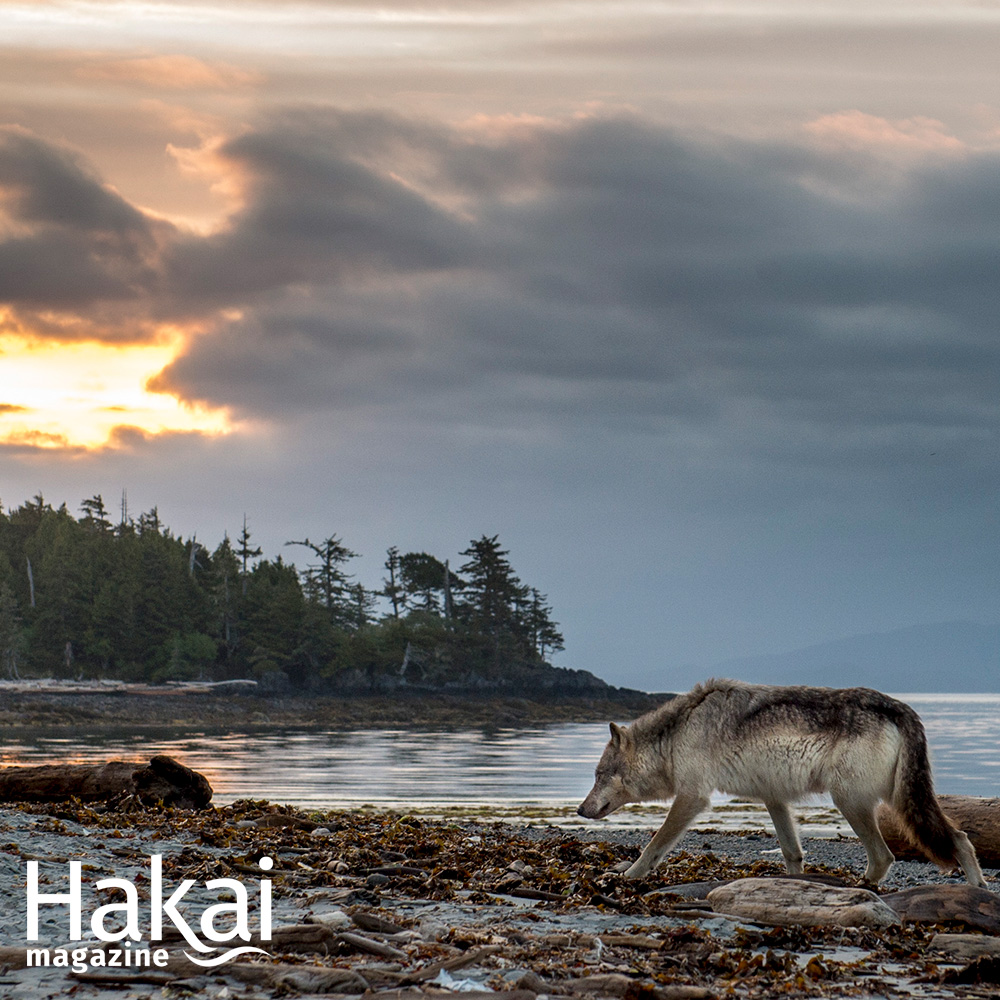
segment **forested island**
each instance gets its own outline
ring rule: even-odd
[[[355,579],[349,567],[356,554],[339,538],[288,540],[289,551],[304,557],[302,566],[281,557],[263,558],[244,517],[235,541],[227,535],[211,549],[195,538],[176,537],[153,508],[132,518],[123,500],[120,514],[112,515],[100,494],[84,500],[75,516],[64,503],[55,508],[40,495],[12,510],[0,510],[0,671],[4,677],[96,678],[157,684],[171,681],[253,679],[262,694],[354,694],[436,690],[514,694],[614,692],[590,673],[551,667],[547,658],[564,644],[546,595],[519,579],[496,535],[470,540],[456,568],[428,553],[387,548],[381,585],[371,590]]]

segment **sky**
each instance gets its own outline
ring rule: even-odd
[[[430,552],[457,565],[471,538],[498,534],[522,580],[547,594],[567,644],[554,661],[626,686],[667,691],[706,676],[722,661],[938,621],[997,623],[1000,213],[1000,5],[987,0],[620,0],[456,0],[452,2],[11,2],[0,0],[0,501],[10,510],[39,493],[74,510],[95,493],[134,512],[155,507],[174,532],[212,546],[246,522],[267,557],[296,558],[285,541],[337,535],[360,556],[350,567],[367,587],[378,586],[387,547]]]

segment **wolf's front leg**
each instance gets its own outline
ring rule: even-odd
[[[654,869],[679,840],[688,827],[700,813],[710,806],[710,800],[707,796],[679,794],[675,799],[661,827],[654,835],[645,848],[637,861],[625,870],[624,875],[629,878],[641,877]]]
[[[798,834],[795,822],[788,804],[780,801],[765,803],[773,824],[786,865],[786,869],[789,874],[801,874],[803,870],[803,862],[804,854]]]

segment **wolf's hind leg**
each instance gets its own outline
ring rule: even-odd
[[[955,840],[956,858],[967,879],[971,885],[984,888],[988,887],[980,867],[975,850],[964,831],[955,829]]]
[[[879,884],[888,872],[895,858],[886,844],[878,827],[874,804],[869,802],[855,802],[834,794],[832,799],[861,841],[866,851],[868,862],[864,876],[865,880],[875,885]]]
[[[710,799],[706,796],[678,795],[671,806],[662,826],[653,836],[638,859],[624,873],[627,878],[634,878],[643,876],[656,867],[663,858],[673,847],[696,817],[710,805]]]
[[[787,803],[778,801],[765,803],[775,829],[785,863],[787,872],[794,875],[801,874],[803,870],[803,862],[804,854],[794,819]]]

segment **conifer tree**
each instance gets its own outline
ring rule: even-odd
[[[464,613],[468,622],[484,633],[496,635],[511,625],[514,619],[514,604],[521,586],[507,558],[509,552],[501,548],[497,535],[489,536],[483,535],[460,554],[469,558],[459,571],[463,579]]]
[[[443,609],[448,570],[445,564],[435,557],[424,552],[410,552],[399,557],[399,575],[402,589],[409,607],[434,614],[442,613]],[[452,573],[451,585],[456,586],[460,583]]]
[[[361,583],[357,582],[348,589],[352,599],[354,616],[353,625],[355,629],[361,630],[370,624],[376,604],[376,594],[366,589]]]
[[[97,493],[94,497],[81,501],[81,509],[85,515],[82,523],[86,528],[104,534],[111,532],[112,524],[108,517],[108,511],[101,495]]]
[[[5,578],[0,583],[0,669],[5,677],[19,679],[18,666],[26,646],[26,637],[15,594]]]
[[[547,653],[564,650],[564,639],[558,628],[558,623],[551,619],[552,609],[547,602],[547,597],[534,588],[530,588],[530,600],[527,610],[526,622],[533,650],[539,659],[544,661]]]
[[[387,557],[383,567],[389,572],[388,578],[383,578],[383,587],[381,594],[389,601],[392,608],[392,617],[398,620],[405,601],[403,589],[399,581],[400,565],[399,547],[393,546],[387,550]]]
[[[305,592],[308,599],[323,606],[326,610],[332,623],[336,625],[349,624],[354,618],[354,600],[351,594],[351,577],[342,569],[350,560],[357,557],[356,553],[347,548],[335,534],[320,543],[313,543],[307,538],[302,541],[290,541],[285,544],[307,547],[315,556],[317,561],[308,565],[303,575]]]
[[[220,653],[227,667],[234,667],[236,660],[236,652],[239,646],[242,632],[242,614],[245,589],[241,575],[241,563],[226,532],[222,541],[211,556],[212,577],[210,587],[214,602],[221,645]]]
[[[262,556],[262,548],[250,545],[251,535],[248,528],[246,514],[244,514],[242,528],[235,553],[241,564],[241,584],[242,594],[246,594],[248,578],[252,560]]]
[[[307,539],[287,544],[304,547],[309,555],[306,567],[263,560],[245,519],[237,545],[227,537],[211,552],[196,540],[175,537],[155,507],[131,521],[123,497],[121,521],[113,525],[99,493],[84,501],[76,518],[64,503],[55,509],[40,495],[10,512],[0,512],[0,672],[30,669],[42,675],[85,674],[147,680],[197,676],[224,678],[255,675],[308,690],[349,669],[371,677],[399,671],[409,647],[413,672],[439,683],[455,677],[541,663],[564,643],[546,596],[520,582],[496,534],[470,541],[458,575],[431,553],[388,550],[382,589],[370,590],[346,572],[355,555],[336,534],[316,544]],[[392,612],[379,620],[374,609],[377,596],[387,600]]]

